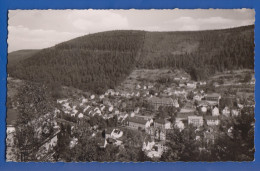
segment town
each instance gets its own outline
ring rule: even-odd
[[[216,74],[207,80],[197,81],[191,80],[190,75],[181,70],[159,69],[139,69],[133,71],[120,85],[113,89],[108,89],[104,94],[96,94],[75,89],[64,86],[59,90],[62,95],[55,99],[54,109],[29,122],[26,126],[31,128],[31,135],[41,144],[36,146],[30,146],[18,149],[14,138],[19,128],[15,123],[17,112],[21,105],[18,101],[12,100],[7,110],[7,161],[14,161],[82,161],[97,161],[101,160],[108,161],[138,161],[142,160],[159,161],[171,161],[185,160],[185,157],[175,156],[173,145],[177,146],[172,137],[182,134],[193,144],[198,144],[194,149],[198,150],[198,154],[209,152],[209,148],[215,144],[221,136],[226,135],[231,138],[237,136],[234,131],[235,126],[226,123],[235,120],[243,115],[254,115],[254,87],[255,81],[252,70],[234,70]],[[100,154],[112,152],[105,159],[100,155],[87,159],[81,156],[90,155],[90,151],[82,147],[85,145],[102,152]],[[16,86],[24,82],[8,77],[8,88],[12,89],[11,83],[16,82]],[[141,155],[142,159],[131,154],[130,150]],[[8,92],[8,97],[15,96]],[[187,160],[196,160],[195,157]]]

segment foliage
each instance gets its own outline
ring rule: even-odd
[[[113,88],[123,81],[130,73],[135,68],[146,68],[150,69],[159,68],[182,69],[189,73],[194,80],[202,80],[206,79],[217,71],[221,71],[245,68],[254,68],[254,26],[246,26],[232,29],[206,31],[188,32],[155,32],[133,31],[112,31],[92,34],[77,38],[40,51],[35,54],[31,57],[21,61],[14,67],[9,67],[8,72],[11,76],[22,79],[48,83],[52,82],[56,82],[62,85],[70,86],[81,89],[100,94],[105,92],[108,88]],[[158,82],[170,82],[169,78],[163,78]]]

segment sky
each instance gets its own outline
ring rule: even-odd
[[[93,33],[111,30],[134,30],[157,31],[192,31],[201,30],[222,29],[254,24],[255,18],[255,11],[251,9],[205,9],[185,10],[181,9],[165,10],[136,10],[133,9],[129,10],[9,10],[8,18],[8,52],[24,49],[40,49],[50,47],[61,42],[66,41],[81,36]]]

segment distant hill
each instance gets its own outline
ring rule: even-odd
[[[8,73],[12,76],[22,79],[40,82],[60,84],[70,86],[97,93],[102,93],[108,88],[113,88],[121,82],[136,68],[155,69],[153,68],[183,69],[190,74],[194,80],[199,80],[204,79],[218,71],[247,68],[254,69],[254,25],[241,27],[221,30],[178,32],[151,32],[127,30],[121,31],[110,31],[92,34],[84,36],[62,43],[50,48],[44,49],[36,53],[29,58],[19,62],[15,67],[10,67]]]
[[[22,50],[14,51],[8,54],[8,67],[10,67],[16,64],[21,61],[30,57],[39,51],[41,50],[29,49],[25,49],[27,50]]]

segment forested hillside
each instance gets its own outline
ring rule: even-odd
[[[8,67],[11,67],[15,65],[19,62],[28,58],[29,58],[39,51],[40,50],[31,49],[27,49],[25,50],[20,50],[12,52],[8,54]]]
[[[141,57],[138,64],[139,68],[180,68],[184,69],[191,74],[192,78],[196,80],[205,79],[210,75],[217,71],[221,71],[228,70],[246,68],[254,69],[254,26],[246,26],[237,28],[220,30],[189,32],[147,32],[146,35]]]
[[[22,79],[40,82],[50,82],[74,87],[98,93],[102,93],[108,88],[113,88],[126,78],[134,68],[146,68],[150,69],[159,68],[183,69],[189,73],[194,80],[199,80],[204,79],[218,71],[247,68],[254,69],[254,25],[242,27],[222,30],[184,32],[155,32],[133,31],[110,31],[83,36],[57,45],[51,48],[44,49],[35,54],[31,57],[21,61],[14,67],[9,68],[8,73],[12,76]]]
[[[124,79],[131,72],[134,67],[135,59],[143,44],[144,31],[111,31],[84,36],[70,41],[59,44],[54,47],[43,50],[26,60],[22,61],[17,66],[12,68],[8,71],[12,76],[27,80],[30,80],[39,82],[52,83],[70,86],[98,93],[102,93],[108,88],[112,88]]]

